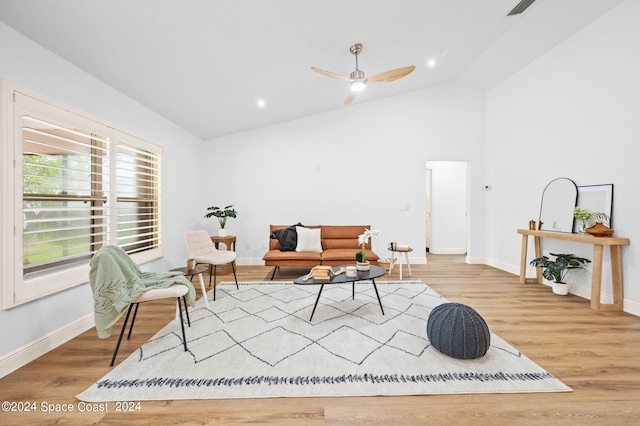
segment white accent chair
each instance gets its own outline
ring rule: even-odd
[[[237,280],[235,263],[236,255],[235,251],[218,250],[212,241],[210,236],[206,230],[197,230],[184,232],[184,236],[187,248],[188,257],[195,259],[196,264],[210,264],[210,280],[209,286],[211,286],[211,279],[213,275],[214,302],[216,300],[217,266],[231,264],[234,276],[236,287],[239,288]],[[211,269],[213,269],[213,274],[211,274]]]
[[[147,291],[143,293],[131,302],[128,309],[110,365],[113,366],[127,325],[132,308],[135,304],[135,309],[127,337],[129,341],[135,321],[140,303],[170,298],[176,298],[177,307],[176,308],[176,315],[181,325],[182,339],[184,350],[188,351],[183,317],[182,313],[181,298],[183,301],[188,325],[191,326],[189,316],[187,304],[185,297],[189,290],[188,286],[182,285],[173,285],[167,288],[153,289]]]
[[[94,314],[99,338],[108,338],[112,333],[114,324],[126,310],[126,316],[109,366],[113,366],[134,305],[135,307],[127,338],[130,339],[140,303],[171,298],[176,298],[176,318],[180,321],[184,350],[188,351],[181,302],[183,302],[188,325],[191,326],[189,317],[187,297],[190,304],[195,304],[195,291],[192,284],[180,272],[141,272],[137,265],[122,248],[115,245],[106,245],[96,252],[92,258],[90,264],[89,280],[94,300]]]

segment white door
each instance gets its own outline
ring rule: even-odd
[[[427,168],[428,181],[427,190],[427,235],[429,252],[435,254],[465,254],[467,250],[467,173],[468,163],[452,161],[427,161]]]

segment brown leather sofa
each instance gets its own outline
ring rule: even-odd
[[[365,229],[371,229],[368,225],[351,226],[333,225],[327,225],[305,226],[305,228],[320,229],[322,253],[313,252],[281,251],[280,241],[274,237],[274,231],[288,228],[292,225],[270,225],[270,231],[269,250],[263,257],[266,266],[275,266],[271,279],[275,276],[276,271],[281,267],[294,267],[309,268],[319,265],[325,265],[334,266],[346,264],[356,264],[355,254],[362,248],[358,244],[358,236],[362,234]],[[366,260],[375,265],[380,257],[371,250],[371,238],[366,244]]]

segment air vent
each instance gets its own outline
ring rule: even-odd
[[[513,10],[510,11],[507,15],[507,16],[511,16],[520,14],[524,12],[535,0],[523,0],[515,6]]]

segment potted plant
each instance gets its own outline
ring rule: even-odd
[[[222,208],[215,206],[208,207],[207,209],[209,212],[203,217],[208,218],[215,216],[218,220],[220,225],[220,229],[218,231],[218,236],[223,237],[228,235],[227,229],[225,228],[226,224],[228,218],[237,218],[237,213],[233,207],[235,205],[230,205]]]
[[[546,256],[543,256],[532,260],[530,264],[534,266],[543,268],[543,277],[552,282],[552,289],[555,294],[564,295],[568,294],[568,287],[564,280],[566,275],[570,270],[579,269],[583,269],[585,264],[592,262],[585,258],[578,257],[571,254],[560,254],[550,253],[551,255],[557,257],[553,260]]]
[[[362,246],[362,249],[356,253],[356,268],[360,271],[368,271],[370,268],[370,263],[366,259],[366,245],[370,238],[374,236],[379,236],[382,231],[378,230],[365,229],[363,234],[359,235],[358,240],[358,244]]]
[[[592,217],[593,213],[587,209],[584,209],[579,207],[575,207],[574,210],[574,217],[579,221],[581,226],[581,230],[580,233],[584,234],[588,233],[586,231],[586,224],[588,219]]]

